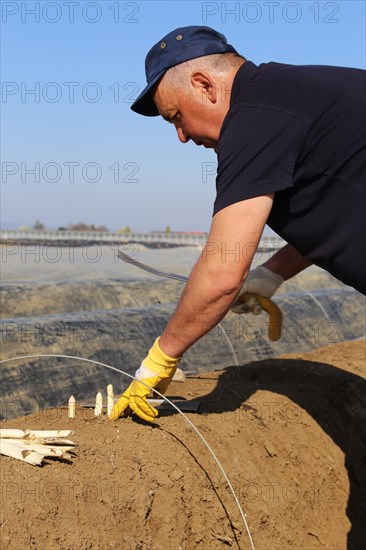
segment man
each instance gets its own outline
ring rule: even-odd
[[[365,71],[340,67],[297,66],[274,63],[255,65],[238,54],[223,35],[208,27],[191,26],[174,30],[152,47],[146,58],[147,86],[132,106],[133,111],[146,116],[161,116],[174,125],[181,142],[194,141],[196,145],[213,148],[218,155],[217,194],[208,242],[210,246],[195,265],[177,308],[161,337],[157,339],[136,375],[150,386],[164,394],[184,352],[223,319],[231,307],[236,312],[258,311],[258,303],[244,304],[235,300],[245,291],[270,298],[282,283],[313,263],[327,270],[346,284],[366,294],[365,237]],[[153,421],[158,412],[145,400],[150,389],[135,380],[118,401],[112,413],[112,420],[132,411],[145,420]],[[249,273],[252,258],[266,223],[289,243],[262,266]],[[243,253],[239,256],[228,252],[237,249],[238,243]]]

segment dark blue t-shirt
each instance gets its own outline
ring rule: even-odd
[[[275,193],[274,203],[267,223],[277,233],[296,248],[300,254],[331,273],[340,280],[366,294],[366,162],[365,71],[358,69],[322,66],[297,66],[274,63],[255,65],[248,60],[240,67],[233,84],[229,110],[221,130],[218,145],[217,195],[214,206],[214,214],[233,203],[265,194]]]

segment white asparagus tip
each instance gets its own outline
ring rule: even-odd
[[[103,398],[101,392],[98,392],[96,396],[96,403],[94,411],[95,416],[100,416],[102,413],[103,402]]]
[[[68,418],[75,418],[76,406],[76,401],[74,396],[70,396],[68,403]]]
[[[107,411],[108,417],[110,417],[112,410],[114,406],[114,394],[113,385],[111,384],[110,383],[107,387]]]

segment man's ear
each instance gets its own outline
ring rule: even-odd
[[[203,102],[207,102],[216,103],[218,99],[217,98],[217,85],[215,81],[210,74],[204,71],[195,71],[191,76],[191,82],[192,86],[197,93],[201,96]]]

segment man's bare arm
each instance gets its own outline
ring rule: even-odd
[[[286,281],[311,265],[313,263],[300,255],[294,247],[289,244],[287,244],[275,254],[266,262],[263,265],[275,273],[279,275]]]
[[[224,318],[237,295],[249,271],[252,259],[258,245],[263,229],[272,207],[273,195],[265,195],[233,204],[218,212],[213,219],[210,232],[206,246],[192,271],[177,308],[160,338],[160,345],[162,350],[171,357],[179,357],[200,338],[214,327]]]

